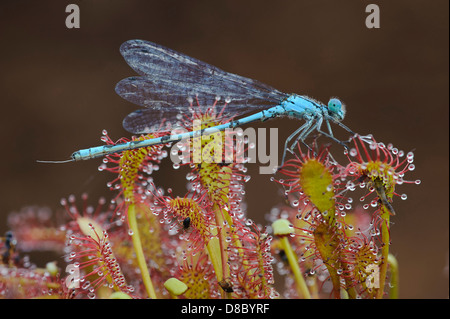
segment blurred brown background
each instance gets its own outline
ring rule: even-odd
[[[373,133],[378,141],[390,142],[406,152],[415,149],[416,170],[405,177],[410,180],[421,179],[422,185],[405,185],[398,187],[398,193],[408,193],[408,200],[393,202],[398,215],[392,218],[392,251],[400,261],[401,281],[400,294],[402,298],[448,298],[449,184],[448,134],[449,130],[448,0],[418,1],[190,1],[60,1],[0,1],[0,46],[1,134],[0,233],[6,232],[6,214],[27,205],[40,205],[58,209],[60,198],[88,192],[93,204],[100,195],[112,197],[105,185],[113,175],[96,171],[101,160],[56,165],[36,164],[35,160],[66,159],[74,150],[102,144],[99,139],[102,129],[106,129],[114,139],[129,135],[121,126],[122,118],[135,107],[114,94],[114,85],[121,79],[134,74],[118,52],[120,44],[129,39],[138,38],[153,41],[213,64],[225,70],[259,80],[286,92],[305,94],[326,102],[330,96],[338,96],[347,104],[348,112],[344,123],[361,134]],[[248,166],[252,177],[246,188],[249,215],[261,224],[271,207],[283,201],[279,187],[269,181],[270,175],[258,175],[258,163]],[[168,162],[154,178],[163,187],[172,187],[184,196],[185,172],[174,171]],[[300,125],[299,121],[281,119],[255,125],[255,127],[279,127],[280,157],[284,139]],[[67,29],[65,7],[71,3],[79,4],[81,12],[81,29]],[[367,29],[365,7],[370,3],[378,4],[381,11],[381,29]]]

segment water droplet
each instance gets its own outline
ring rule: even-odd
[[[407,194],[402,194],[401,197],[402,200],[406,200],[407,198]]]
[[[83,291],[84,290],[87,290],[90,286],[90,284],[91,286],[90,281],[86,281],[82,286]]]
[[[128,235],[132,236],[134,233],[131,229],[128,231]]]
[[[348,180],[346,187],[346,189],[350,191],[354,191],[355,189],[355,184],[353,182],[349,181]]]
[[[418,185],[422,184],[421,183],[421,180],[419,179],[417,180],[415,180],[415,184]]]

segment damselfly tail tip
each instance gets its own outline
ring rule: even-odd
[[[67,160],[53,161],[37,160],[35,161],[39,163],[54,164],[66,163],[73,162],[76,160],[72,158]]]

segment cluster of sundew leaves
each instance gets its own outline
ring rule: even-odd
[[[329,295],[335,298],[381,298],[387,294],[394,298],[398,292],[397,282],[385,283],[390,274],[388,270],[396,276],[397,271],[393,256],[389,254],[390,236],[390,228],[389,217],[395,214],[392,203],[395,195],[406,200],[406,194],[399,195],[395,191],[396,186],[406,183],[420,184],[420,180],[408,181],[404,179],[405,172],[414,170],[412,151],[406,155],[391,145],[386,146],[382,143],[378,143],[370,136],[355,136],[352,140],[354,147],[347,153],[349,162],[344,166],[335,161],[327,148],[322,148],[317,151],[304,153],[299,148],[295,158],[288,161],[280,172],[288,178],[277,181],[285,187],[291,202],[291,207],[279,207],[273,210],[271,220],[277,221],[277,229],[284,229],[279,226],[280,219],[288,221],[291,228],[287,231],[279,230],[279,237],[289,238],[274,244],[275,252],[284,260],[277,265],[283,273],[294,278],[287,281],[291,287],[290,296],[306,296],[319,297],[321,291],[328,291]],[[371,197],[371,204],[357,205],[353,210],[354,197],[358,189],[364,193],[360,198],[361,203]],[[299,289],[302,285],[302,281],[293,269],[305,275],[308,289]],[[286,256],[286,249],[297,256],[289,260]],[[319,288],[327,285],[327,290]],[[389,291],[388,287],[395,287]]]
[[[395,214],[393,201],[396,196],[407,197],[396,193],[396,186],[405,183],[420,183],[420,181],[409,182],[404,179],[405,173],[414,169],[412,152],[406,155],[391,145],[386,146],[370,137],[353,136],[354,147],[347,153],[348,163],[340,164],[334,160],[328,147],[316,147],[316,152],[298,150],[293,159],[287,161],[273,180],[283,187],[291,205],[274,209],[267,216],[268,228],[256,224],[248,218],[243,203],[245,193],[244,183],[250,180],[244,163],[217,161],[215,151],[219,148],[235,148],[236,144],[227,145],[226,132],[218,132],[210,138],[179,142],[170,155],[180,156],[181,163],[189,169],[187,193],[176,195],[170,190],[165,191],[156,185],[151,175],[168,155],[164,144],[106,156],[99,169],[117,175],[107,186],[115,193],[109,205],[101,198],[96,207],[89,206],[87,196],[83,196],[80,207],[73,196],[62,202],[69,220],[54,222],[38,208],[30,208],[10,215],[9,222],[12,232],[0,240],[0,296],[19,298],[45,297],[50,298],[341,298],[374,298],[395,294],[386,287],[396,287],[396,282],[385,284],[396,270],[389,251],[390,216]],[[43,269],[33,265],[22,255],[24,250],[53,250],[65,256],[66,265],[49,264]],[[192,117],[180,118],[187,131],[194,120],[199,120],[203,128],[222,124],[232,119],[224,119],[211,108],[205,110],[192,104]],[[161,129],[155,133],[132,138],[146,139],[169,134],[168,129]],[[359,201],[369,200],[370,204],[360,204],[352,199],[357,190],[364,192]],[[284,278],[284,286],[274,280],[273,266]],[[114,143],[104,131],[102,140],[110,145],[126,141],[121,139]],[[198,163],[193,160],[199,147],[204,161]],[[376,278],[375,274],[383,274],[383,279]]]

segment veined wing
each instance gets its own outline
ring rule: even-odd
[[[138,73],[143,76],[124,79],[117,84],[116,91],[121,97],[135,104],[150,108],[145,113],[149,121],[149,127],[161,120],[160,116],[186,112],[190,104],[186,101],[189,97],[194,98],[198,96],[203,106],[211,106],[217,97],[230,102],[224,115],[238,116],[253,111],[277,104],[288,95],[260,82],[230,73],[196,59],[187,56],[157,44],[141,40],[131,40],[124,43],[121,47],[121,52],[128,64]],[[132,126],[128,126],[126,130],[137,131]],[[154,117],[150,116],[152,108],[155,112]],[[134,120],[136,120],[136,113],[133,114]]]
[[[179,127],[183,127],[187,125],[186,129],[195,129],[190,126],[195,123],[188,123],[193,117],[189,115],[189,112],[196,109],[196,106],[191,109],[185,107],[182,112],[168,108],[148,108],[135,110],[126,116],[123,121],[123,127],[128,131],[134,134],[144,134],[154,132],[160,130],[161,128],[162,120],[165,119],[169,121],[171,125],[170,128],[173,129]],[[202,125],[206,123],[214,121],[218,124],[223,124],[222,120],[234,118],[233,114],[225,115],[222,114],[221,117],[212,117],[208,119],[202,119]],[[245,110],[244,106],[240,106],[233,105],[240,110]],[[220,112],[222,108],[218,107],[215,111]],[[262,109],[266,106],[261,105],[258,109]],[[165,129],[164,124],[162,128]]]

